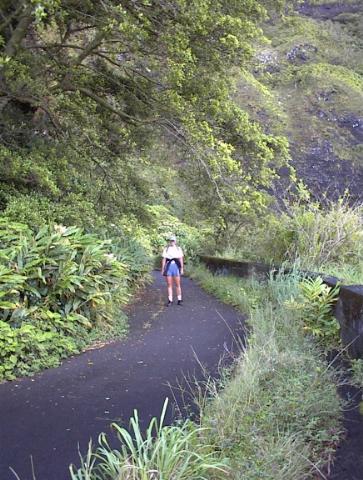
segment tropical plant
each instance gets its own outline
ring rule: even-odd
[[[126,289],[128,277],[127,269],[110,251],[109,242],[98,240],[94,235],[84,234],[78,227],[45,226],[34,235],[30,230],[18,225],[11,226],[6,220],[0,218],[1,258],[0,282],[2,286],[2,298],[1,319],[16,327],[29,317],[36,317],[36,313],[39,308],[59,313],[64,316],[75,313],[79,322],[91,326],[89,322],[94,322],[107,316],[107,304],[112,301],[112,294],[117,290]]]
[[[74,338],[51,328],[49,322],[40,323],[35,325],[28,323],[24,323],[18,328],[13,328],[6,322],[0,321],[0,380],[4,379],[11,380],[18,376],[22,376],[31,374],[44,368],[54,367],[58,365],[60,360],[79,351],[79,346]],[[58,315],[58,325],[64,333],[68,327],[69,332],[73,332],[74,326],[74,322],[70,321],[67,325],[67,319],[63,319]]]
[[[315,336],[320,337],[327,343],[335,343],[339,342],[339,335],[340,327],[338,322],[333,315],[333,308],[338,298],[339,290],[339,285],[332,287],[327,286],[321,277],[317,276],[316,278],[307,278],[300,282],[300,294],[285,303],[290,308],[300,310],[305,326],[305,330]]]
[[[140,246],[137,251],[128,244],[111,245],[110,240],[102,240],[93,235],[84,233],[80,228],[47,225],[35,232],[25,225],[11,222],[4,218],[0,218],[0,353],[3,365],[0,371],[0,378],[10,378],[39,370],[43,366],[52,366],[65,356],[76,351],[86,343],[88,335],[96,329],[106,329],[112,331],[113,327],[121,318],[119,311],[122,304],[126,303],[130,294],[128,289],[150,269],[147,257]],[[123,318],[120,323],[125,327]]]

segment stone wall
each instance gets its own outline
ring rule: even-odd
[[[363,358],[363,285],[352,285],[350,286],[341,286],[338,300],[335,307],[334,314],[341,327],[341,338],[343,344],[353,358]],[[241,277],[255,276],[258,278],[267,278],[271,272],[275,272],[279,271],[279,267],[275,267],[264,264],[253,262],[238,261],[234,260],[208,256],[200,256],[200,260],[214,273],[223,275],[230,274]],[[321,276],[326,284],[332,287],[339,282],[338,278],[315,272],[311,272],[301,271],[302,275],[312,277]],[[289,269],[283,270],[288,273]]]

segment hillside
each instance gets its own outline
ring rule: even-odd
[[[319,199],[325,194],[334,199],[349,189],[353,200],[362,200],[363,170],[363,54],[363,3],[358,1],[339,2],[327,1],[301,3],[295,10],[290,9],[285,17],[272,19],[264,27],[264,32],[268,40],[260,46],[248,71],[243,74],[238,86],[236,97],[239,104],[247,107],[252,116],[263,125],[267,131],[285,135],[289,138],[291,158],[298,177],[303,179]],[[284,168],[281,175],[288,173]]]

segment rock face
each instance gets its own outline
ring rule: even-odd
[[[275,100],[275,110],[280,116],[277,128],[273,112],[266,103],[264,114],[256,118],[262,126],[271,125],[288,138],[290,146],[291,164],[296,171],[297,177],[307,185],[313,197],[318,201],[335,200],[349,193],[349,199],[354,203],[363,201],[363,57],[362,53],[363,37],[363,0],[312,0],[297,3],[297,8],[285,17],[284,21],[271,21],[264,30],[271,43],[259,51],[253,65],[255,78],[270,90]],[[273,191],[278,200],[285,193],[290,181],[284,171],[279,171],[280,177],[276,182]],[[257,94],[253,101],[262,103]]]
[[[311,17],[322,20],[331,20],[338,16],[338,15],[350,13],[355,13],[359,12],[363,10],[362,2],[358,0],[356,2],[350,3],[343,1],[338,1],[334,3],[328,3],[320,5],[316,5],[312,4],[308,1],[306,1],[301,5],[299,6],[298,11],[303,15]]]
[[[363,143],[363,118],[357,116],[352,114],[348,114],[337,119],[338,125],[342,128],[348,129],[351,134],[355,139],[357,144]]]
[[[292,63],[303,63],[309,61],[317,51],[318,50],[316,46],[306,43],[303,44],[295,45],[291,50],[287,52],[286,56],[288,60]]]
[[[360,166],[356,166],[349,160],[340,159],[334,152],[332,144],[328,139],[322,141],[312,142],[307,151],[302,152],[298,145],[292,142],[291,146],[293,163],[299,177],[304,179],[305,182],[314,194],[320,199],[321,194],[325,194],[332,200],[336,200],[349,190],[353,202],[363,200],[363,170]]]

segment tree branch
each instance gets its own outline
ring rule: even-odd
[[[0,24],[0,32],[6,28],[12,21],[12,20],[18,16],[23,8],[24,4],[22,0],[20,3],[20,4],[16,10],[6,18],[3,14],[2,16],[6,19]]]
[[[28,5],[25,9],[23,13],[19,18],[19,21],[15,29],[4,50],[5,55],[11,57],[15,55],[20,46],[22,41],[26,35],[29,27],[33,21],[32,14],[33,5]]]
[[[93,100],[99,105],[109,111],[115,114],[127,123],[136,124],[139,122],[136,118],[132,117],[124,112],[116,109],[105,100],[92,92],[92,91],[84,87],[72,87],[66,89],[73,91],[78,91],[82,93]]]
[[[76,66],[82,63],[83,60],[87,57],[99,46],[100,46],[104,38],[105,33],[101,30],[99,31],[98,31],[93,39],[87,46],[83,48],[81,52],[78,56],[76,60],[71,64],[74,66]]]
[[[161,123],[161,126],[171,134],[189,150],[191,150],[198,160],[200,164],[210,180],[214,187],[217,195],[222,202],[224,199],[221,193],[217,182],[213,177],[209,168],[207,164],[202,157],[197,148],[188,141],[184,133],[174,125],[169,120],[165,119],[165,123]]]

